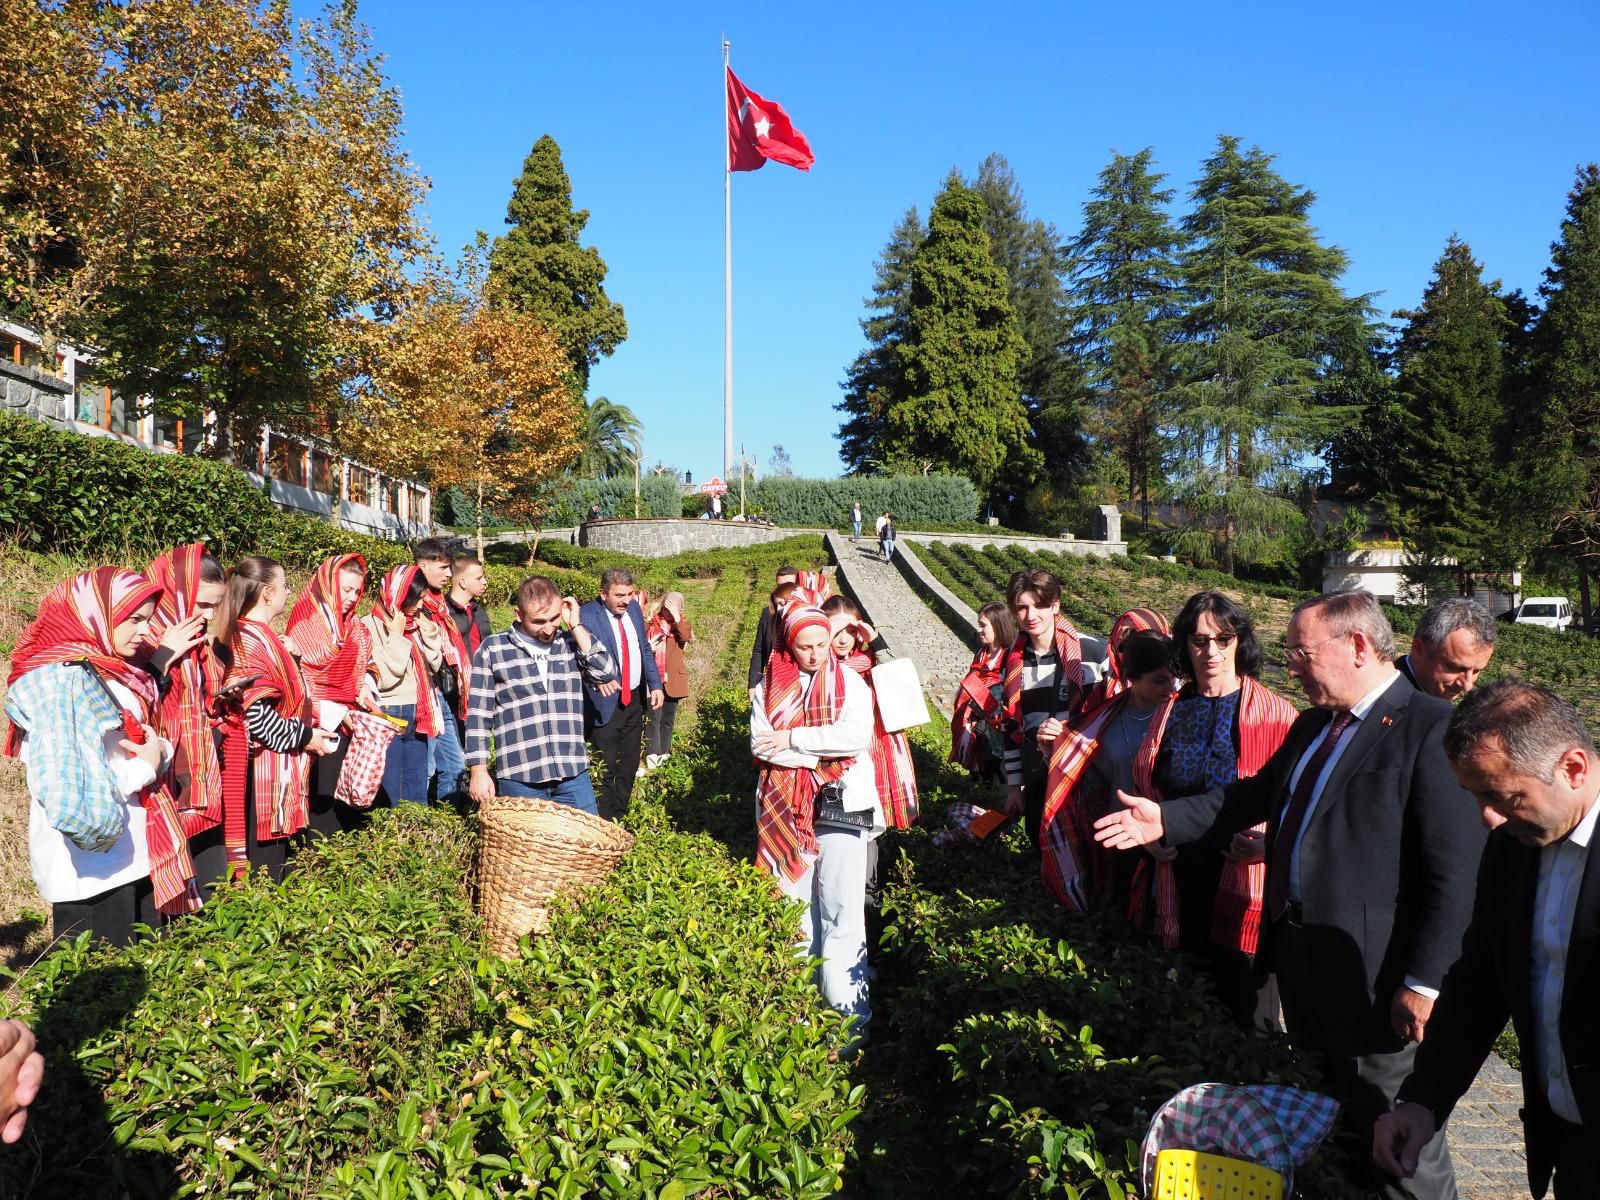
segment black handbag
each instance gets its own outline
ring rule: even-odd
[[[872,809],[854,810],[845,809],[842,802],[842,788],[837,782],[825,786],[817,793],[814,806],[814,827],[817,832],[836,831],[870,832],[874,825]]]

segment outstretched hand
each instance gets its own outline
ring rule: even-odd
[[[1095,821],[1095,840],[1110,849],[1127,850],[1159,842],[1164,834],[1164,826],[1159,805],[1148,798],[1130,795],[1119,788],[1116,793],[1117,799],[1124,807]]]

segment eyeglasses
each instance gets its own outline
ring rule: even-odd
[[[1303,665],[1311,661],[1313,656],[1312,652],[1317,648],[1329,642],[1349,636],[1348,633],[1338,633],[1330,636],[1313,643],[1301,646],[1286,646],[1286,656],[1290,663],[1297,665]]]
[[[1193,635],[1187,639],[1191,648],[1198,652],[1204,652],[1213,641],[1219,650],[1225,651],[1232,647],[1237,640],[1237,634],[1223,634],[1215,636]]]

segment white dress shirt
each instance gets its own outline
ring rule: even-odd
[[[1560,1018],[1568,952],[1579,894],[1600,807],[1600,802],[1592,802],[1587,813],[1571,835],[1541,850],[1533,917],[1534,925],[1531,941],[1531,971],[1535,1017],[1539,1025],[1535,1049],[1538,1076],[1545,1081],[1546,1096],[1555,1115],[1572,1124],[1582,1124],[1560,1040]]]

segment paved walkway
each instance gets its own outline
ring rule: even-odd
[[[840,590],[852,595],[864,610],[867,620],[887,641],[895,656],[912,658],[931,701],[948,716],[954,696],[972,660],[973,652],[919,596],[894,564],[880,561],[874,540],[852,544],[847,537],[832,532],[828,536],[829,549],[839,567]]]
[[[972,653],[928,605],[896,567],[879,560],[875,541],[854,544],[836,533],[828,535],[829,548],[839,567],[841,589],[854,596],[866,612],[867,619],[887,640],[896,656],[913,658],[932,701],[948,714],[953,695],[971,660]],[[1518,1113],[1521,1106],[1521,1074],[1493,1054],[1455,1110],[1447,1130],[1462,1200],[1501,1200],[1528,1195],[1522,1129]]]

